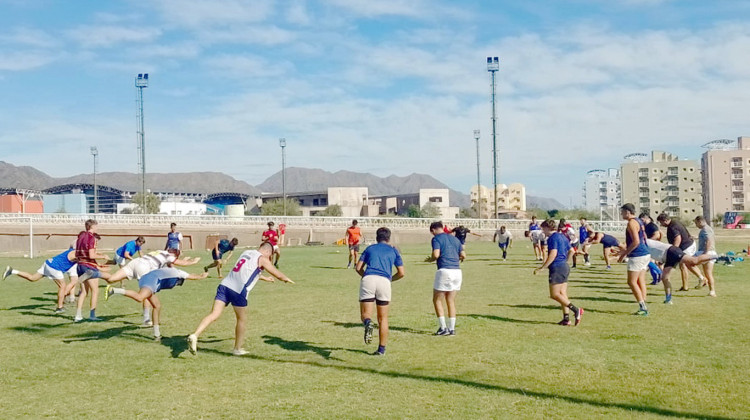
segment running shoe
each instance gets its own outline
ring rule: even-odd
[[[372,340],[372,338],[374,327],[372,322],[367,322],[364,326],[364,343],[366,344],[370,344]]]
[[[666,295],[665,299],[663,303],[665,304],[669,304],[669,305],[673,304],[671,293],[670,295]]]
[[[7,266],[3,274],[2,279],[3,280],[4,280],[12,274],[12,268],[11,266]]]
[[[243,356],[249,353],[249,352],[241,348],[239,349],[234,349],[232,353],[235,356]]]
[[[101,318],[95,317],[97,316],[93,316],[88,318],[88,320],[92,322],[99,322],[104,320]]]
[[[648,316],[649,314],[648,310],[640,309],[634,313],[634,315],[643,316]]]
[[[56,308],[54,311],[55,314],[59,314],[64,313],[64,308],[60,307],[61,308]]]
[[[606,269],[609,270],[611,270],[612,267],[609,265],[607,265]]]
[[[707,286],[707,281],[699,281],[695,288],[697,290],[702,288],[706,286]]]
[[[455,328],[454,330],[448,330],[448,333],[445,335],[451,336],[455,336],[456,334]]]
[[[571,324],[570,320],[568,319],[564,319],[559,322],[556,324],[563,326],[570,326]]]
[[[77,323],[82,322],[84,318],[77,316],[75,317],[74,318],[74,322]]]
[[[379,351],[381,350],[377,350],[372,354],[375,356],[385,356],[385,350]]]
[[[108,284],[105,288],[104,294],[104,298],[105,302],[108,301],[109,297],[113,294],[113,291],[110,285]]]
[[[580,324],[581,322],[584,311],[584,309],[579,307],[574,313],[574,317],[575,321],[574,324],[576,326]]]
[[[708,296],[711,297],[715,297],[717,296],[715,291],[710,291]]]
[[[195,354],[197,353],[197,338],[194,334],[190,334],[187,338],[188,348],[190,352],[190,353]]]
[[[433,334],[436,336],[444,336],[449,334],[449,332],[448,330],[444,328],[440,328]]]
[[[688,291],[690,290],[684,287],[680,287],[682,288],[678,289],[678,291]]]
[[[587,261],[587,262],[584,263],[585,266],[590,266],[591,264],[591,263]]]
[[[153,323],[151,319],[145,319],[142,325],[145,327],[149,327],[153,326]]]

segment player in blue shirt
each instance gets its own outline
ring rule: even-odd
[[[624,250],[620,255],[618,262],[623,262],[626,257],[628,258],[627,265],[627,281],[633,295],[639,305],[639,308],[635,315],[646,316],[649,314],[646,304],[647,292],[645,280],[645,271],[651,261],[650,251],[646,241],[645,228],[643,222],[635,215],[635,207],[632,203],[627,203],[621,207],[621,217],[627,221],[626,236],[626,244],[619,246]]]
[[[589,226],[585,217],[582,217],[578,220],[580,221],[579,232],[579,238],[578,238],[581,249],[580,253],[584,256],[584,266],[590,266],[589,253],[588,251],[590,247],[590,245],[586,243],[586,240],[589,236],[591,229]],[[575,263],[576,257],[574,254],[574,265]]]
[[[182,246],[183,235],[180,232],[176,231],[177,224],[173,222],[170,225],[170,231],[167,235],[167,241],[164,250],[168,251],[171,249],[181,250]]]
[[[139,279],[139,291],[137,292],[120,288],[115,288],[108,285],[105,290],[105,301],[108,301],[109,297],[115,294],[126,296],[140,303],[148,300],[153,307],[153,316],[154,338],[158,340],[161,338],[160,329],[160,316],[161,306],[160,301],[156,295],[160,290],[171,289],[177,286],[181,286],[185,280],[195,280],[207,278],[209,273],[195,274],[189,274],[184,271],[172,267],[153,270]]]
[[[225,262],[231,258],[233,251],[239,242],[237,238],[233,238],[231,241],[224,239],[217,241],[212,251],[213,263],[203,268],[206,273],[211,268],[216,266],[218,277],[222,278],[221,269]],[[222,258],[225,253],[229,253],[226,258]]]
[[[74,287],[78,280],[77,269],[75,259],[75,251],[72,245],[69,249],[52,258],[46,260],[36,273],[33,274],[16,270],[9,266],[4,271],[2,278],[4,280],[11,275],[16,275],[30,282],[35,282],[44,277],[46,277],[54,281],[58,287],[58,293],[57,306],[54,313],[60,313],[64,312],[63,306],[65,297],[70,287]],[[70,279],[70,286],[64,282],[64,273],[67,273]]]
[[[382,227],[376,231],[377,244],[368,246],[360,256],[355,268],[357,272],[361,277],[359,297],[361,317],[364,328],[364,340],[367,345],[371,342],[373,330],[372,316],[373,306],[377,306],[377,316],[379,328],[379,346],[374,355],[384,355],[389,332],[388,315],[388,310],[391,299],[391,282],[403,278],[405,274],[402,258],[397,249],[389,244],[391,232],[388,228]],[[392,275],[392,268],[396,267],[396,274]]]
[[[116,250],[114,259],[117,264],[122,267],[135,258],[141,257],[141,247],[146,243],[144,236],[138,236],[135,240],[127,242],[122,246]]]
[[[570,312],[573,311],[576,326],[580,324],[584,310],[572,304],[567,295],[567,284],[570,268],[567,263],[568,257],[568,253],[571,248],[570,241],[561,233],[556,231],[556,221],[549,219],[542,223],[541,228],[548,237],[547,244],[548,250],[546,259],[542,266],[534,270],[535,276],[541,270],[549,268],[549,288],[550,298],[560,303],[563,314],[563,320],[557,324],[567,326],[571,325],[570,318]]]
[[[456,296],[461,287],[462,281],[462,274],[459,263],[465,259],[465,253],[462,244],[455,236],[444,233],[442,222],[435,222],[430,225],[430,230],[433,236],[432,241],[432,254],[425,260],[429,262],[436,261],[438,269],[436,273],[433,288],[433,303],[438,321],[439,328],[435,334],[440,336],[455,335],[456,311],[455,302]],[[449,319],[447,326],[444,314],[443,301],[447,309]]]

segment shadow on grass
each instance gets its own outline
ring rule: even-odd
[[[514,308],[527,309],[544,309],[560,311],[560,305],[540,305],[522,304],[518,305],[500,304],[490,304],[487,306],[497,306]],[[584,307],[585,312],[589,312],[598,313],[618,315],[622,314],[629,315],[632,313],[624,311],[618,311],[602,310],[588,307]],[[574,301],[579,298],[574,297],[571,301]]]
[[[578,296],[580,297],[575,297],[574,300],[580,300],[593,301],[602,302],[623,303],[635,303],[634,300],[630,300],[618,299],[607,297],[596,297],[582,296]]]
[[[512,394],[539,399],[556,400],[594,407],[625,410],[628,414],[639,413],[647,413],[670,417],[717,420],[732,420],[730,417],[713,416],[701,413],[686,412],[631,403],[624,403],[599,401],[576,396],[569,396],[539,391],[484,383],[456,378],[431,376],[392,371],[379,370],[365,367],[349,366],[310,361],[286,360],[253,355],[245,356],[250,359],[275,363],[297,364],[344,371],[357,372],[393,378],[417,380],[430,383],[452,384],[472,388]]]
[[[489,264],[487,265],[491,266],[501,266],[509,268],[523,268],[527,269],[532,270],[538,267],[539,266],[531,263],[525,264],[514,263],[510,262],[498,262]]]
[[[38,323],[34,323],[24,326],[20,326],[8,327],[9,330],[27,333],[41,333],[54,328],[63,327],[71,324],[69,321],[64,323],[54,324]]]
[[[310,268],[323,269],[346,270],[351,268],[337,266],[310,266]]]
[[[421,335],[432,335],[430,332],[426,331],[412,329],[412,328],[389,325],[389,330]],[[347,328],[357,328],[362,329],[364,324],[360,323],[352,323],[333,321],[322,321],[320,322],[332,324],[333,326]]]
[[[305,341],[290,341],[277,337],[264,335],[262,337],[266,344],[278,346],[286,350],[298,352],[313,352],[328,360],[341,360],[331,356],[331,353],[336,350],[347,350],[342,348],[326,347],[315,346]]]
[[[120,336],[125,332],[128,331],[140,329],[140,327],[136,325],[125,325],[125,326],[109,328],[101,331],[93,331],[77,334],[62,340],[64,343],[68,344],[78,342],[84,342],[98,340],[104,340]]]
[[[57,302],[57,298],[51,298],[35,296],[34,297],[30,297],[31,300],[43,302],[52,302],[56,303]]]
[[[477,319],[487,319],[497,321],[509,322],[513,323],[532,324],[556,324],[554,323],[531,320],[524,320],[505,317],[495,315],[477,314],[458,314],[459,317],[467,317]]]
[[[1,310],[20,310],[18,311],[25,310],[30,310],[42,308],[46,307],[50,307],[49,306],[48,304],[37,304],[33,305],[28,305],[12,307],[4,308]]]

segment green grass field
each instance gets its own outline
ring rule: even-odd
[[[46,278],[32,284],[13,276],[0,285],[0,417],[183,418],[436,418],[593,418],[597,417],[628,418],[750,418],[750,301],[749,262],[716,268],[718,298],[707,298],[707,289],[676,293],[674,306],[664,306],[662,286],[650,286],[650,318],[631,316],[637,308],[625,283],[622,264],[606,273],[598,257],[592,258],[593,266],[573,271],[568,295],[587,310],[579,328],[556,326],[561,311],[548,297],[546,275],[532,276],[534,263],[528,243],[520,240],[507,263],[500,262],[493,243],[470,243],[458,305],[457,337],[437,337],[431,299],[434,264],[422,263],[430,245],[402,247],[408,277],[394,284],[391,311],[391,337],[386,358],[369,355],[378,345],[364,346],[357,304],[358,276],[347,269],[345,248],[285,248],[281,268],[298,284],[260,283],[251,294],[246,357],[231,357],[234,317],[230,310],[202,336],[197,357],[187,351],[185,337],[210,310],[218,279],[213,277],[159,293],[163,304],[162,343],[152,341],[152,329],[140,328],[139,304],[119,295],[99,304],[98,314],[105,322],[73,324],[71,306],[63,316],[53,314],[56,286]],[[42,260],[0,259],[0,264],[35,272]],[[743,247],[739,244],[720,244],[720,252]]]

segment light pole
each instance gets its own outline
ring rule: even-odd
[[[479,218],[481,221],[482,215],[481,189],[480,174],[480,154],[479,149],[480,130],[476,129],[473,132],[476,143],[477,167],[477,210],[478,220]]]
[[[494,199],[494,219],[497,219],[498,215],[497,188],[497,167],[498,163],[497,156],[496,129],[496,122],[497,118],[496,113],[496,85],[495,74],[499,69],[499,61],[498,57],[487,57],[487,70],[491,75],[491,86],[492,108],[492,141],[493,163],[493,177]]]
[[[281,148],[282,160],[282,190],[283,208],[284,216],[288,215],[287,214],[286,192],[285,179],[285,156],[286,138],[279,138],[279,144]]]
[[[142,190],[141,188],[142,198],[142,213],[146,215],[146,186],[145,173],[146,169],[145,162],[145,134],[144,123],[143,100],[143,89],[148,87],[148,73],[138,74],[135,80],[135,86],[137,90],[137,115],[138,131],[137,131],[139,143],[138,144],[138,148],[140,152],[139,156],[139,160],[141,172]]]
[[[98,214],[98,192],[97,177],[96,179],[97,174],[97,170],[98,150],[96,146],[91,146],[90,149],[91,154],[93,157],[93,173],[94,195],[94,214]]]

